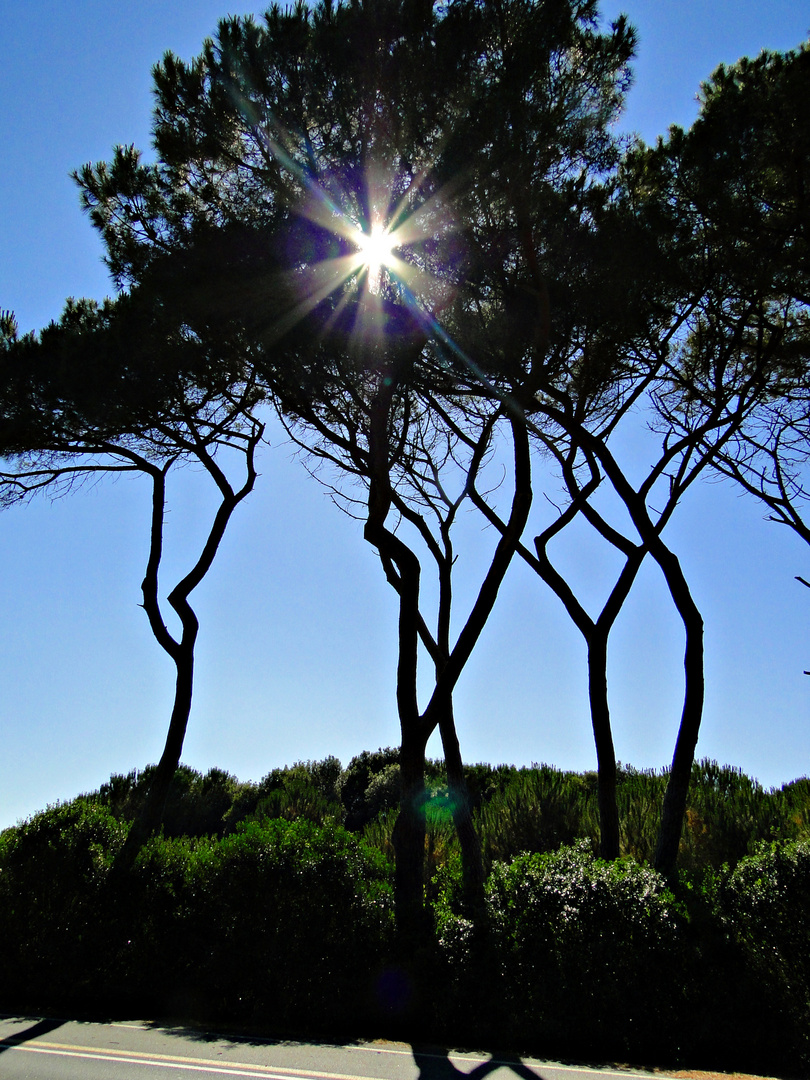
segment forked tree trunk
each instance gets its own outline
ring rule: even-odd
[[[551,527],[534,539],[537,557],[533,560],[525,550],[522,556],[559,597],[572,620],[580,631],[587,645],[589,706],[597,760],[597,795],[600,837],[600,856],[609,861],[620,856],[620,830],[617,797],[617,773],[608,696],[607,656],[609,635],[643,560],[645,550],[619,540],[619,534],[605,526],[602,531],[613,544],[627,555],[627,560],[598,619],[594,622],[574,594],[570,586],[552,565],[547,554],[548,541],[571,521],[580,510],[586,490],[575,495],[570,506]],[[591,514],[591,522],[598,530],[602,521],[599,515]]]
[[[666,789],[654,860],[654,867],[667,878],[672,879],[676,872],[678,851],[685,813],[692,766],[702,718],[704,698],[704,669],[703,620],[691,594],[678,558],[660,538],[661,522],[655,527],[650,519],[644,499],[630,484],[605,446],[587,432],[583,439],[603,466],[615,490],[625,504],[645,547],[662,571],[670,594],[684,625],[685,641],[684,674],[685,678],[684,703],[669,780]],[[583,437],[579,429],[576,434]]]
[[[424,784],[425,749],[430,734],[440,724],[447,758],[448,778],[459,803],[454,819],[465,856],[465,878],[472,892],[483,893],[480,847],[472,820],[452,713],[452,696],[456,683],[483,630],[526,523],[531,504],[530,455],[526,426],[513,418],[511,422],[515,449],[515,489],[509,521],[498,543],[476,599],[453,649],[447,652],[446,634],[440,636],[445,659],[438,665],[436,687],[424,714],[419,713],[417,691],[417,655],[422,622],[419,607],[420,562],[412,550],[384,525],[392,502],[388,421],[398,379],[393,372],[381,384],[380,391],[371,406],[368,445],[368,512],[363,536],[379,550],[386,576],[399,596],[397,701],[401,732],[401,806],[394,833],[396,914],[398,927],[405,938],[425,925],[424,894],[425,789]],[[478,469],[487,444],[482,442],[476,451],[473,469]]]
[[[397,930],[403,945],[421,935],[424,921],[425,773],[425,754],[430,728],[421,721],[417,699],[420,569],[419,560],[403,541],[385,526],[391,503],[389,416],[400,373],[392,371],[381,383],[379,391],[371,405],[368,444],[368,511],[363,537],[378,550],[386,576],[399,597],[397,682],[396,693],[401,736],[400,749],[400,807],[392,837],[395,855],[395,911]]]
[[[256,477],[254,462],[255,450],[263,434],[264,426],[253,420],[251,432],[239,445],[245,459],[245,479],[242,487],[235,491],[203,442],[196,446],[196,455],[215,483],[220,493],[220,503],[196,563],[169,594],[168,601],[180,620],[181,632],[179,639],[172,636],[164,622],[159,598],[158,577],[162,556],[167,472],[171,462],[161,467],[127,450],[126,455],[152,479],[152,506],[149,555],[142,585],[143,604],[155,639],[174,662],[176,673],[175,693],[167,736],[159,763],[151,779],[145,802],[115,863],[116,874],[130,869],[143,845],[160,826],[170,786],[179,764],[191,709],[194,677],[194,652],[199,626],[198,620],[188,598],[210,569],[232,514],[237,506],[253,489]]]

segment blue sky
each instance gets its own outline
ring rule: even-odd
[[[183,759],[196,768],[225,767],[243,779],[258,779],[276,765],[333,753],[341,758],[398,740],[394,701],[395,605],[374,553],[356,523],[342,516],[278,437],[262,457],[258,489],[238,511],[213,570],[194,596],[201,621],[195,701]],[[159,757],[171,702],[172,668],[152,638],[138,600],[148,535],[148,491],[125,479],[81,491],[55,504],[41,498],[0,518],[0,827]],[[85,162],[108,158],[115,142],[149,146],[151,66],[167,48],[190,59],[221,16],[251,9],[210,0],[27,2],[3,4],[4,52],[0,86],[0,307],[14,309],[23,330],[39,328],[58,315],[67,295],[101,298],[111,290],[96,236],[81,212],[69,172]],[[689,494],[666,533],[684,566],[706,622],[707,698],[699,754],[741,766],[769,786],[810,772],[810,632],[810,595],[793,577],[810,577],[810,552],[793,535],[763,520],[761,509],[723,484],[703,484]],[[457,721],[465,759],[524,764],[539,760],[578,770],[595,766],[586,702],[584,646],[554,597],[524,568],[516,565],[457,692]],[[635,80],[622,126],[652,140],[674,122],[688,125],[695,116],[698,85],[717,65],[760,50],[795,48],[810,30],[810,10],[796,2],[629,2],[602,6],[606,18],[625,10],[641,35]],[[617,754],[639,767],[661,767],[671,756],[680,708],[682,641],[671,604],[652,566],[645,569],[611,639],[610,679]],[[208,506],[200,477],[188,472],[177,483],[168,524],[167,588],[183,570],[201,534]],[[605,554],[582,536],[557,553],[588,597],[596,598],[605,580]],[[472,548],[489,542],[471,520],[467,537]]]

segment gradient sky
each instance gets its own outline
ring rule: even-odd
[[[242,779],[258,779],[277,765],[335,754],[345,763],[355,752],[398,742],[394,695],[396,604],[358,524],[342,516],[279,437],[262,456],[258,489],[238,511],[209,578],[194,595],[201,621],[195,700],[183,759],[194,768],[224,767]],[[0,518],[0,828],[160,755],[171,703],[172,665],[155,644],[138,601],[148,541],[148,492],[140,482],[125,479],[81,491],[55,503],[41,498]],[[86,162],[107,158],[117,142],[149,148],[151,66],[168,49],[190,59],[221,16],[250,8],[206,0],[74,1],[0,2],[4,42],[0,87],[0,307],[14,309],[23,330],[38,329],[57,316],[67,295],[101,298],[111,291],[96,235],[83,215],[68,172]],[[665,534],[680,557],[706,623],[707,707],[697,754],[740,766],[770,787],[810,772],[810,633],[810,595],[793,577],[810,577],[810,551],[790,533],[764,520],[761,508],[726,485],[705,483],[689,493]],[[557,602],[531,573],[516,565],[457,692],[457,721],[465,759],[589,769],[596,763],[587,711],[584,645]],[[630,0],[601,6],[606,18],[625,10],[640,33],[636,78],[621,127],[652,140],[672,123],[689,124],[696,114],[696,91],[716,65],[765,48],[792,49],[810,32],[810,12],[804,2]],[[637,767],[662,767],[671,757],[682,695],[682,638],[671,604],[652,565],[645,568],[611,639],[610,681],[617,755]],[[182,572],[200,538],[208,506],[199,476],[189,470],[178,481],[168,522],[165,592]],[[597,600],[610,560],[582,535],[556,554],[587,597]],[[471,517],[466,539],[476,552],[493,541]],[[538,522],[549,505],[537,495]]]

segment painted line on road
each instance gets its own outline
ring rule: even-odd
[[[592,1066],[567,1065],[563,1063],[518,1058],[519,1065],[532,1071],[589,1073],[599,1078],[618,1078],[624,1080],[635,1077],[649,1077],[649,1071],[634,1069],[619,1070]],[[516,1064],[516,1059],[505,1059],[458,1051],[445,1054],[428,1051],[418,1051],[419,1057],[466,1063],[475,1066],[479,1064],[490,1064],[511,1069]],[[367,1075],[357,1076],[350,1074],[321,1073],[310,1070],[298,1070],[292,1067],[278,1066],[277,1070],[291,1076],[311,1077],[326,1080],[380,1080]],[[387,1055],[414,1058],[414,1050],[386,1046],[349,1044],[341,1048],[347,1052],[360,1052],[375,1055],[383,1054]],[[211,1032],[210,1034],[224,1041],[233,1043],[246,1042],[270,1046],[279,1046],[278,1040],[258,1038],[254,1036]],[[104,1026],[154,1032],[162,1029],[141,1023],[107,1022]],[[663,1074],[661,1080],[667,1080]]]
[[[146,1055],[133,1056],[107,1052],[70,1049],[58,1049],[41,1046],[29,1046],[17,1045],[9,1048],[15,1051],[89,1060],[97,1060],[109,1063],[113,1061],[117,1064],[128,1064],[154,1068],[201,1072],[218,1075],[233,1076],[266,1080],[269,1075],[261,1066],[228,1067],[215,1062],[204,1063],[197,1059],[174,1059],[162,1058],[157,1060]]]
[[[109,1055],[115,1061],[115,1054],[125,1054],[134,1059],[148,1059],[157,1063],[184,1063],[220,1068],[224,1064],[217,1060],[145,1053],[134,1051],[105,1050],[73,1044],[53,1043],[37,1040],[35,1046],[52,1051],[78,1051]],[[642,1071],[629,1069],[621,1070],[518,1059],[521,1066],[535,1072],[541,1080],[545,1074],[573,1072],[586,1073],[600,1080],[628,1080],[636,1076],[649,1076]],[[314,1080],[384,1080],[364,1074],[341,1073],[299,1069],[287,1066],[268,1066],[233,1063],[241,1068],[253,1069],[255,1075],[275,1080],[289,1080],[293,1078],[310,1078]],[[419,1052],[420,1057],[448,1060],[472,1065],[485,1064],[513,1068],[516,1061],[470,1054],[456,1053],[441,1054],[429,1052]],[[413,1050],[400,1050],[393,1047],[354,1044],[346,1046],[347,1051],[415,1058]],[[138,1023],[109,1022],[103,1026],[153,1032],[160,1029]],[[0,1047],[27,1049],[12,1036],[0,1040]],[[254,1041],[250,1036],[232,1036],[224,1033],[218,1036],[225,1041],[235,1042]],[[273,1040],[266,1040],[266,1046],[279,1045]]]
[[[12,1038],[0,1040],[0,1045],[10,1050],[89,1058],[158,1067],[183,1068],[199,1071],[216,1070],[227,1075],[259,1076],[266,1080],[289,1080],[290,1076],[309,1078],[313,1080],[375,1080],[369,1077],[351,1074],[292,1069],[237,1062],[229,1065],[221,1060],[157,1054],[92,1047],[78,1044],[64,1044],[37,1040],[29,1044],[18,1043]]]

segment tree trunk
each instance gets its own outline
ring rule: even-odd
[[[660,535],[663,519],[655,527],[650,520],[644,500],[631,486],[604,445],[585,432],[585,441],[602,464],[615,490],[626,506],[645,547],[661,569],[671,596],[684,625],[686,639],[684,664],[685,676],[684,705],[663,807],[654,861],[655,868],[668,879],[674,878],[693,761],[702,718],[704,690],[703,620],[693,599],[678,558],[666,545]]]
[[[164,749],[148,788],[144,805],[132,825],[126,841],[116,861],[116,866],[126,870],[131,868],[141,848],[161,824],[169,790],[179,764],[191,709],[193,688],[194,641],[179,648],[174,658],[177,670],[174,702]]]
[[[704,664],[703,619],[692,597],[676,556],[667,550],[667,557],[658,559],[666,578],[671,594],[683,621],[686,637],[684,661],[685,688],[683,709],[664,801],[654,860],[654,867],[668,879],[674,878],[696,746],[701,723],[704,700]]]
[[[161,647],[172,658],[176,671],[175,694],[168,732],[162,755],[149,786],[143,808],[133,824],[115,865],[116,873],[131,868],[142,846],[161,823],[169,788],[179,764],[192,704],[194,669],[194,653],[199,624],[188,598],[210,569],[235,507],[253,490],[256,478],[254,456],[265,427],[235,405],[237,412],[250,427],[240,432],[239,449],[245,460],[245,479],[241,487],[235,492],[226,476],[213,459],[210,449],[220,440],[208,444],[195,440],[195,455],[205,468],[219,491],[221,500],[197,561],[169,594],[168,600],[180,620],[182,629],[179,640],[172,636],[164,622],[158,592],[158,577],[163,551],[163,529],[166,510],[166,474],[174,458],[160,467],[130,451],[126,452],[128,457],[152,479],[152,500],[149,556],[141,587],[144,607],[154,636]]]
[[[600,832],[600,856],[607,860],[617,859],[620,854],[620,837],[617,798],[617,776],[614,743],[612,737],[608,699],[607,680],[607,635],[593,630],[588,636],[588,670],[590,711],[597,757],[597,783]]]
[[[451,700],[443,711],[439,724],[446,767],[448,788],[454,821],[461,852],[464,899],[472,913],[483,910],[484,900],[484,878],[481,843],[473,822],[470,802],[453,714]]]
[[[415,940],[420,936],[425,918],[424,899],[424,862],[426,831],[425,816],[426,792],[424,778],[425,755],[427,738],[411,730],[403,729],[400,753],[400,807],[393,833],[393,842],[395,853],[395,907],[397,930],[404,941]]]

